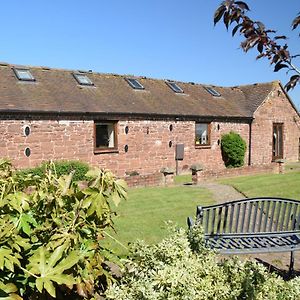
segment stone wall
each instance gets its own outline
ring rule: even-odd
[[[272,161],[273,123],[283,123],[283,159],[287,161],[298,161],[299,157],[300,120],[299,116],[291,104],[286,97],[284,92],[278,84],[276,84],[273,91],[269,95],[268,97],[262,105],[256,112],[254,115],[255,118],[252,125],[252,143],[251,164],[255,165],[268,164]]]
[[[220,140],[222,135],[231,131],[238,132],[247,143],[247,152],[245,158],[245,166],[249,161],[249,145],[250,127],[248,122],[237,121],[233,122],[227,121],[211,122],[211,141],[210,146],[195,146],[195,121],[167,119],[163,120],[147,120],[119,117],[117,127],[118,151],[103,153],[94,153],[94,119],[80,120],[74,116],[63,117],[59,116],[46,117],[28,116],[2,116],[0,122],[1,141],[0,146],[0,157],[8,157],[17,168],[32,167],[48,160],[74,159],[84,161],[92,165],[110,169],[120,177],[124,177],[131,173],[137,173],[145,178],[140,180],[146,182],[151,174],[158,174],[162,168],[176,169],[175,154],[175,146],[182,143],[185,145],[184,154],[184,160],[178,162],[179,173],[190,172],[189,168],[193,164],[201,164],[207,174],[226,172],[222,158],[220,146]],[[274,122],[284,123],[284,159],[288,161],[297,161],[299,157],[300,122],[298,115],[278,84],[255,114],[252,125],[251,164],[257,166],[271,163],[272,157],[272,127]],[[30,126],[31,132],[27,137],[23,132],[26,125]],[[26,156],[24,152],[26,148],[30,149],[30,156]],[[158,177],[149,181],[159,181]],[[127,125],[128,132],[124,131]],[[124,151],[127,145],[128,152]]]
[[[211,145],[207,147],[195,146],[195,121],[129,120],[118,120],[118,153],[94,153],[94,120],[44,120],[35,118],[30,120],[0,120],[0,131],[2,135],[2,140],[0,144],[0,157],[9,157],[17,168],[32,167],[46,160],[69,159],[76,159],[85,161],[92,165],[110,169],[120,177],[134,171],[142,175],[147,175],[159,172],[161,168],[166,167],[175,169],[176,165],[175,158],[175,145],[182,142],[185,146],[184,160],[179,162],[179,172],[187,171],[192,164],[199,163],[206,169],[220,170],[224,169],[219,142],[220,143],[221,135],[232,130],[240,133],[248,145],[249,135],[249,125],[245,123],[211,122]],[[24,136],[23,129],[28,124],[31,129],[29,136]],[[28,147],[31,151],[30,157],[26,157],[23,151]],[[246,153],[245,161],[247,165],[248,158]],[[124,131],[128,125],[128,134]],[[129,147],[125,153],[125,145]],[[169,129],[172,124],[172,130]]]

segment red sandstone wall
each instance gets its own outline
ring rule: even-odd
[[[300,121],[299,116],[286,97],[280,86],[278,84],[274,85],[274,90],[272,91],[267,99],[254,115],[255,119],[252,126],[252,159],[251,164],[255,165],[264,164],[269,164],[272,160],[272,145],[273,123],[283,123],[284,147],[284,159],[288,161],[297,161],[299,158],[299,148],[300,126]]]
[[[223,134],[232,130],[240,133],[248,145],[249,133],[249,125],[244,123],[215,122],[211,124],[211,148],[196,148],[194,144],[195,132],[195,122],[191,121],[125,121],[118,121],[118,143],[119,153],[109,153],[93,154],[93,121],[46,121],[42,120],[30,121],[0,120],[0,129],[2,140],[0,144],[0,157],[7,157],[11,159],[16,167],[32,167],[46,160],[55,159],[78,159],[100,167],[109,168],[120,176],[124,176],[126,171],[136,171],[143,175],[157,172],[163,167],[170,167],[175,168],[175,143],[185,143],[185,159],[179,163],[180,170],[188,169],[193,163],[201,163],[206,170],[223,170],[224,166],[218,141]],[[27,138],[23,134],[23,127],[26,123],[31,125],[31,133]],[[28,146],[31,150],[30,158],[24,155],[24,150]],[[129,133],[125,134],[125,126],[129,126]],[[169,124],[173,124],[173,131],[169,130]],[[128,144],[128,153],[123,149]],[[248,160],[248,153],[245,158],[246,165]],[[173,147],[168,147],[171,140]]]

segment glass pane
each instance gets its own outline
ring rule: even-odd
[[[179,93],[183,93],[183,90],[174,82],[167,82],[167,83],[171,88],[174,92]]]
[[[93,83],[86,75],[78,74],[74,74],[76,79],[77,80],[79,84],[86,85],[93,85]]]
[[[201,123],[203,124],[196,124],[195,140],[195,144],[198,145],[207,145],[209,143],[208,132],[208,124],[207,124]]]
[[[98,124],[100,123],[96,124],[96,148],[114,148],[115,144],[114,137],[114,124],[104,124],[106,123]]]
[[[23,80],[34,80],[34,78],[30,72],[29,70],[15,69],[18,79]]]
[[[207,87],[204,87],[212,96],[219,97],[222,95],[214,89],[214,88],[206,86]]]
[[[132,87],[135,89],[144,89],[144,88],[137,79],[128,78],[126,79],[127,81],[131,86]]]

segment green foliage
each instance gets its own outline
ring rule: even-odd
[[[288,299],[293,300],[300,299],[300,279],[297,278],[287,282],[280,278],[267,272],[264,267],[254,262],[248,261],[242,262],[234,258],[219,263],[215,253],[205,248],[199,227],[188,234],[181,228],[156,245],[147,245],[143,242],[136,243],[132,249],[132,258],[127,262],[123,277],[119,283],[114,283],[106,293],[108,299],[129,300],[162,300],[166,299],[181,300],[199,299],[208,300],[216,299],[221,300],[244,299],[252,299],[263,300],[267,299],[282,300]]]
[[[223,159],[226,167],[238,167],[243,166],[246,149],[246,143],[241,137],[239,134],[231,131],[230,133],[222,135],[221,142],[221,147]]]
[[[57,176],[55,164],[45,165],[45,171],[42,176],[13,172],[10,163],[4,160],[0,160],[0,299],[48,299],[52,297],[60,299],[99,299],[100,295],[114,279],[109,271],[110,261],[117,262],[113,255],[103,247],[103,240],[107,229],[112,227],[112,213],[110,207],[110,201],[117,205],[123,199],[127,197],[125,181],[117,180],[111,172],[100,170],[90,170],[87,175],[90,180],[86,188],[80,189],[77,182],[73,180],[73,170],[69,175]]]
[[[63,175],[67,175],[74,171],[75,171],[73,175],[73,180],[77,181],[86,180],[86,178],[85,174],[88,172],[89,168],[88,164],[85,163],[80,161],[67,160],[64,160],[60,161],[55,161],[53,162],[55,171],[57,176],[59,177]],[[24,169],[17,172],[21,174],[19,175],[24,175],[31,174],[39,176],[43,176],[49,164],[45,162],[41,164],[41,165],[34,168]]]

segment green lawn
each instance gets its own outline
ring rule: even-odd
[[[231,185],[243,193],[248,197],[268,196],[288,198],[296,199],[300,200],[300,171],[291,172],[284,174],[257,175],[253,176],[245,176],[236,178],[219,180],[220,183]]]
[[[163,187],[143,188],[129,189],[129,201],[123,201],[116,210],[118,214],[114,219],[117,234],[112,234],[116,239],[125,245],[138,239],[142,239],[149,243],[159,242],[167,233],[167,227],[165,222],[170,220],[181,226],[186,227],[186,217],[195,215],[196,205],[209,205],[214,203],[211,193],[205,189],[191,186],[184,186],[180,187]],[[106,244],[110,249],[114,249],[119,254],[127,254],[126,250],[110,238],[106,238]]]

